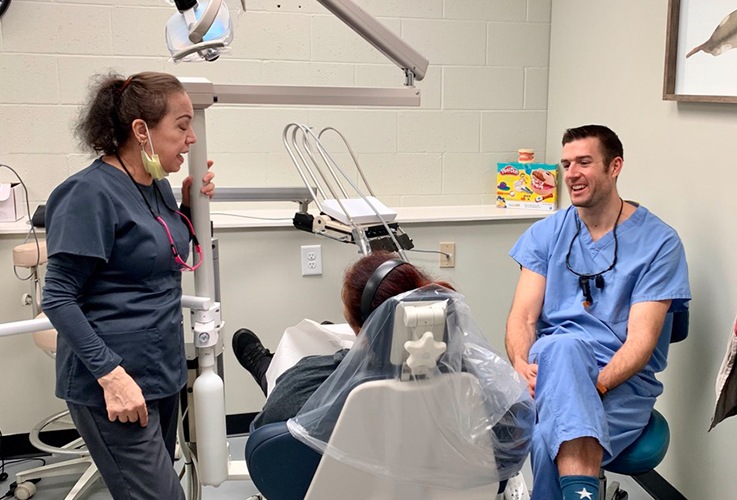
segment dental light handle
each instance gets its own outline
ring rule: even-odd
[[[228,479],[228,463],[229,455],[227,445],[225,410],[224,384],[222,378],[214,371],[215,361],[214,348],[199,349],[198,356],[201,372],[194,382],[193,389],[196,439],[200,482],[205,485],[212,486],[218,486]]]
[[[192,43],[198,43],[202,42],[205,35],[215,21],[222,2],[222,0],[212,0],[208,2],[203,13],[199,19],[196,18],[195,13],[198,3],[196,0],[175,0],[176,7],[184,17],[189,30],[189,38]]]
[[[172,58],[175,60],[179,60],[184,58],[192,54],[210,49],[221,49],[225,47],[225,44],[221,41],[215,40],[213,41],[207,41],[193,44],[187,48],[172,54]]]

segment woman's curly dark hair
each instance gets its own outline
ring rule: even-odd
[[[82,108],[75,132],[82,147],[95,153],[109,155],[115,154],[130,136],[132,122],[139,118],[144,120],[150,128],[155,127],[168,111],[168,100],[171,95],[185,92],[184,88],[179,80],[170,74],[154,72],[142,72],[126,78],[116,73],[97,75],[90,89],[90,95],[86,105]]]

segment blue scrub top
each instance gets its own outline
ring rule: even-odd
[[[57,397],[80,404],[105,406],[103,394],[97,379],[119,364],[130,374],[142,389],[147,400],[169,396],[179,391],[186,383],[186,361],[184,352],[181,304],[181,272],[173,257],[168,238],[161,224],[155,220],[138,189],[127,174],[100,160],[96,160],[91,166],[70,177],[54,190],[47,203],[46,215],[49,268],[46,290],[50,307],[73,298],[94,332],[66,323],[54,324],[58,331],[57,362]],[[166,221],[181,257],[186,260],[189,252],[189,230],[175,212],[177,205],[168,181],[156,181],[159,187],[139,185],[155,212]],[[75,260],[90,273],[78,279],[60,276]]]
[[[618,250],[615,268],[603,274],[605,285],[603,289],[597,289],[592,279],[590,284],[593,303],[586,308],[578,277],[566,267],[566,256],[577,229],[577,210],[574,206],[558,212],[532,225],[519,239],[510,254],[521,266],[546,277],[546,286],[544,303],[537,327],[539,336],[570,332],[584,334],[594,339],[600,347],[596,354],[599,365],[605,365],[625,341],[630,307],[637,302],[672,300],[670,311],[683,310],[691,297],[685,253],[677,232],[640,205],[631,216],[617,227]],[[614,259],[614,239],[612,230],[594,242],[585,224],[580,222],[581,229],[573,244],[569,261],[575,271],[582,274],[596,274],[608,268]],[[665,369],[670,336],[662,335],[645,370],[655,373]]]

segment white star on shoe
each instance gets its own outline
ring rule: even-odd
[[[579,499],[586,499],[593,500],[592,493],[593,492],[588,492],[584,486],[583,489],[574,493],[579,494]]]

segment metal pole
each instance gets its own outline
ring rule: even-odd
[[[202,263],[195,273],[195,294],[199,297],[207,297],[210,301],[210,309],[193,313],[194,344],[196,349],[199,373],[193,385],[195,436],[197,443],[197,458],[201,483],[205,485],[218,486],[228,478],[228,460],[223,381],[217,372],[217,349],[220,325],[220,310],[216,298],[215,280],[209,199],[200,192],[201,180],[207,171],[207,147],[205,109],[213,102],[206,99],[202,105],[198,96],[193,96],[194,115],[192,125],[198,141],[189,148],[189,173],[193,179],[190,194],[193,225],[202,247]]]
[[[199,297],[208,297],[215,301],[215,286],[213,254],[211,242],[210,215],[209,199],[199,191],[201,184],[201,180],[207,171],[207,147],[205,109],[201,108],[195,108],[192,125],[198,141],[191,145],[189,153],[189,173],[193,178],[190,195],[193,224],[196,234],[200,241],[203,253],[203,260],[202,264],[195,273],[195,294]]]

